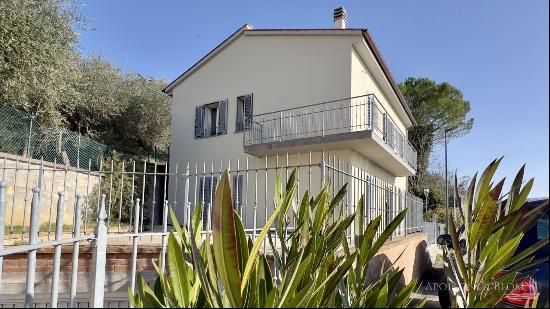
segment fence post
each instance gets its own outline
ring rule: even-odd
[[[320,193],[325,183],[325,154],[323,149],[321,156],[321,161],[319,165],[320,167],[320,182],[321,180],[320,186],[321,184]]]
[[[70,300],[70,307],[75,308],[76,304],[76,295],[78,267],[79,255],[79,241],[75,241],[73,244],[72,260],[71,277]],[[82,196],[77,193],[74,214],[74,233],[73,237],[78,238],[80,235],[80,230],[81,208],[81,204]]]
[[[190,219],[191,215],[190,207],[191,209],[191,204],[189,200],[190,179],[190,175],[189,162],[187,162],[185,175],[184,198],[184,212],[183,216],[184,216],[183,224],[184,226],[192,224]]]
[[[133,241],[132,247],[133,245],[131,267],[131,290],[133,295],[135,292],[136,277],[137,267],[138,235],[139,231],[140,213],[140,200],[138,197],[135,202],[134,208],[134,213],[135,217],[134,221],[135,223],[133,229],[134,234],[132,238],[133,238],[132,243]]]
[[[58,305],[58,294],[59,276],[61,260],[61,244],[55,245],[52,277],[51,296],[51,307],[55,309]],[[58,199],[56,217],[56,223],[55,240],[60,241],[63,236],[63,228],[64,206],[64,192],[60,191],[58,194]]]
[[[27,263],[26,290],[25,303],[25,308],[29,308],[33,307],[34,297],[35,272],[36,264],[36,254],[37,250],[36,249],[29,251]],[[33,197],[31,207],[31,217],[29,235],[29,245],[34,245],[38,243],[39,218],[40,210],[40,189],[36,187],[33,190]]]
[[[6,204],[6,184],[4,180],[0,181],[0,251],[4,250],[3,249],[4,243],[5,224]],[[3,258],[4,257],[0,256],[0,291],[1,289],[2,270],[3,268]]]
[[[105,200],[106,196],[104,193],[101,197],[101,201],[97,224],[95,230],[95,239],[92,247],[93,251],[92,265],[93,269],[92,274],[91,281],[90,307],[94,308],[100,308],[104,306],[104,292],[105,272],[106,262],[107,240],[107,226],[105,222],[107,216],[105,208]]]

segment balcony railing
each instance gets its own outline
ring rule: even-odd
[[[281,142],[306,138],[317,137],[353,132],[370,131],[378,136],[396,154],[415,170],[417,166],[417,154],[415,150],[393,120],[379,102],[375,95],[371,94],[351,98],[326,102],[268,113],[253,115],[245,121],[247,128],[244,135],[244,146]]]

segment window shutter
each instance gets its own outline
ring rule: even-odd
[[[236,132],[240,132],[244,130],[244,99],[243,97],[239,97],[238,99],[237,97],[237,108],[236,127]]]
[[[204,176],[200,178],[200,184],[199,188],[200,188],[199,196],[203,205],[203,212],[202,216],[203,220],[203,229],[207,230],[208,226],[207,223],[210,222],[210,218],[208,218],[209,212],[212,208],[212,207],[215,202],[215,192],[217,185],[218,180],[217,176]]]
[[[196,107],[195,126],[195,138],[199,138],[204,137],[204,106],[198,106]]]
[[[247,95],[246,97],[245,95],[244,106],[245,130],[246,129],[247,130],[251,129],[252,125],[252,118],[251,118],[253,114],[253,106],[252,95]]]
[[[228,108],[228,100],[221,100],[223,101],[219,101],[219,113],[217,129],[217,133],[219,134],[223,134],[227,133],[227,128]]]

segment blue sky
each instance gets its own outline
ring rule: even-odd
[[[505,156],[497,177],[507,176],[510,183],[522,164],[527,163],[526,176],[537,178],[531,196],[549,196],[549,78],[548,1],[541,0],[517,1],[280,1],[116,1],[96,1],[84,0],[81,14],[90,19],[92,29],[81,32],[81,47],[84,52],[101,53],[123,69],[171,81],[246,22],[257,28],[333,28],[332,10],[341,4],[347,9],[348,27],[368,28],[378,45],[396,80],[400,82],[409,76],[424,76],[439,81],[447,81],[460,88],[472,105],[471,116],[476,119],[472,133],[451,142],[449,146],[449,169],[458,171],[459,175],[471,175],[497,157]],[[440,146],[435,151],[434,162],[441,162],[442,152]]]

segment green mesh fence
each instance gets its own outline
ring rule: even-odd
[[[78,167],[87,169],[90,164],[91,170],[98,170],[101,158],[111,154],[112,150],[105,145],[74,132],[59,128],[49,128],[41,125],[35,121],[32,121],[30,116],[11,107],[0,104],[0,151],[6,153],[29,157],[36,159],[43,159],[50,162],[56,162],[63,165],[67,164],[73,167]]]

